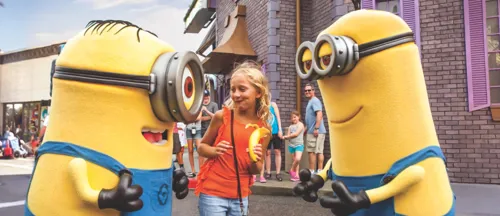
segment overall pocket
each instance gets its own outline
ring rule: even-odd
[[[152,192],[148,195],[150,195],[151,205],[152,209],[159,215],[169,215],[166,213],[171,213],[172,191],[172,184],[171,180],[173,179],[161,178],[163,179],[154,179],[150,180],[151,188],[152,186]]]

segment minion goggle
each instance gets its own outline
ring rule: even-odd
[[[297,49],[295,64],[298,76],[302,79],[313,80],[321,79],[325,77],[338,76],[344,75],[348,73],[354,68],[361,58],[408,42],[414,42],[413,33],[409,32],[370,42],[359,45],[351,38],[344,36],[338,36],[326,34],[319,36],[315,43],[308,41],[303,42]]]
[[[201,63],[198,57],[195,53],[191,52],[180,53],[176,52],[168,52],[160,55],[156,60],[148,76],[123,74],[112,72],[95,71],[61,67],[56,67],[54,75],[54,78],[90,83],[121,86],[143,89],[148,91],[152,108],[157,118],[165,122],[183,122],[190,123],[195,121],[201,109],[203,96],[204,74]]]

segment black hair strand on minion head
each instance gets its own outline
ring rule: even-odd
[[[93,27],[91,34],[93,34],[96,32],[100,34],[98,35],[102,34],[108,27],[108,33],[116,24],[121,24],[125,25],[125,26],[118,30],[115,34],[115,35],[125,28],[129,27],[133,27],[137,28],[137,39],[139,43],[140,41],[139,33],[141,30],[149,33],[155,36],[155,37],[159,37],[157,35],[147,30],[141,28],[136,25],[131,23],[127,21],[119,20],[91,20],[86,26],[87,30],[84,32],[84,36],[87,32],[87,31]],[[103,27],[102,31],[100,33],[99,30],[101,28]]]

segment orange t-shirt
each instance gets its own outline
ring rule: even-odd
[[[238,198],[236,170],[234,166],[234,158],[232,149],[228,149],[225,154],[213,158],[207,159],[200,169],[197,179],[197,185],[194,193],[198,196],[200,192],[208,195],[226,198]],[[245,124],[243,124],[234,119],[233,132],[236,145],[236,150],[242,198],[246,197],[251,194],[250,187],[254,183],[250,171],[251,161],[247,151],[249,138],[251,134],[255,129],[254,127],[245,128]],[[231,144],[231,110],[224,106],[223,113],[223,123],[219,128],[217,137],[213,145],[217,145],[220,141],[224,140]],[[262,127],[262,123],[257,124]]]

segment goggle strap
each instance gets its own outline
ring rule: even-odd
[[[122,86],[144,89],[151,92],[151,84],[154,83],[153,77],[149,76],[134,75],[95,71],[61,67],[56,67],[54,75],[54,78],[91,83],[111,85]]]
[[[413,32],[408,32],[410,33],[405,33],[398,35],[367,43],[359,45],[359,56],[360,58],[388,49],[396,46],[402,44],[410,42],[414,42]]]

